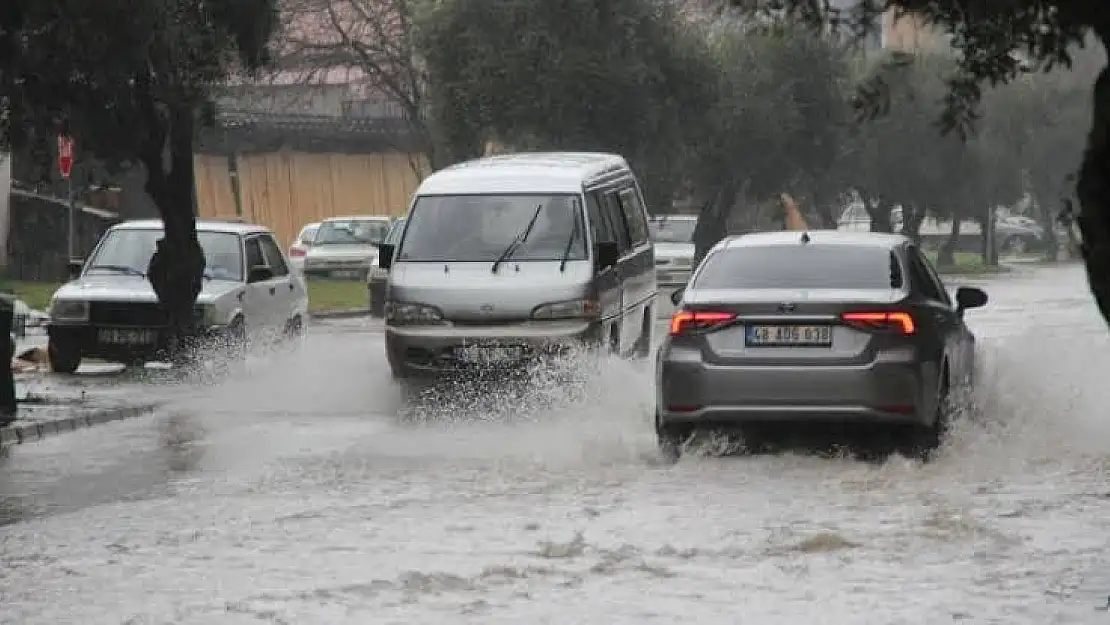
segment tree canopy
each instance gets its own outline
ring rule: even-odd
[[[1110,42],[1110,4],[1081,0],[856,0],[851,13],[851,24],[858,34],[876,27],[876,17],[888,11],[897,16],[910,16],[927,26],[950,35],[950,44],[955,54],[956,68],[946,79],[948,88],[940,121],[941,129],[966,135],[972,132],[979,115],[985,88],[1010,83],[1025,75],[1071,66],[1076,52],[1095,40],[1106,49]],[[1080,246],[1093,296],[1104,319],[1110,322],[1110,66],[1104,64],[1092,87],[1092,115],[1077,175],[1076,193],[1080,205],[1078,223],[1082,238]],[[747,13],[787,14],[812,25],[826,25],[828,18],[826,4],[810,0],[728,0],[725,4]]]
[[[0,10],[0,109],[6,114],[1,141],[17,152],[53,142],[54,134],[65,133],[74,136],[79,152],[116,163],[142,164],[147,176],[146,189],[163,216],[170,268],[166,275],[149,277],[174,320],[185,324],[200,287],[203,258],[196,240],[194,210],[193,143],[211,89],[234,73],[257,68],[267,60],[267,44],[277,18],[272,0],[104,0],[90,3],[77,0],[19,0]]]

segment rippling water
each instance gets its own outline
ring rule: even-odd
[[[379,363],[380,337],[372,334],[315,335],[300,354],[263,360],[238,380],[191,394],[186,409],[152,420],[118,424],[58,438],[9,458],[9,480],[38,493],[40,513],[0,531],[0,623],[646,623],[703,622],[930,624],[945,622],[1028,624],[1110,622],[1097,608],[1110,592],[1110,491],[1105,478],[1110,449],[1105,371],[1110,371],[1110,346],[1076,269],[1062,269],[990,283],[994,303],[968,320],[980,335],[980,388],[936,462],[924,465],[896,457],[879,464],[795,454],[757,457],[689,457],[673,467],[655,462],[650,423],[650,372],[644,367],[612,362],[584,387],[550,374],[528,391],[458,390],[429,398],[416,419]],[[56,483],[82,484],[85,499]]]

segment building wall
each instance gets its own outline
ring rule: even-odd
[[[896,14],[892,9],[883,14],[882,28],[883,34],[883,48],[909,52],[928,50],[941,50],[949,47],[949,40],[947,34],[924,23],[923,19],[915,15],[903,15],[896,18]]]
[[[304,224],[332,216],[355,215],[384,215],[399,216],[405,213],[419,181],[410,164],[409,155],[400,153],[364,154],[313,154],[298,152],[238,156],[236,161],[240,188],[240,203],[236,205],[228,156],[197,155],[195,174],[199,216],[203,218],[238,218],[270,227],[284,246],[289,246]]]

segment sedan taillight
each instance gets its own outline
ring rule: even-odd
[[[735,313],[718,311],[695,311],[681,310],[675,312],[671,319],[670,332],[672,336],[681,335],[691,331],[706,330],[721,325],[727,324],[735,320],[737,315]]]
[[[909,313],[902,311],[868,311],[866,312],[849,312],[841,314],[841,319],[847,324],[863,330],[877,331],[893,331],[908,336],[916,333],[916,325],[913,318]]]
[[[302,257],[306,256],[306,250],[299,248],[295,247],[290,249],[289,256],[292,257]]]

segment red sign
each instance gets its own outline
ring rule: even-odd
[[[74,144],[72,138],[64,135],[58,135],[58,165],[59,171],[63,179],[69,179],[74,161]]]

